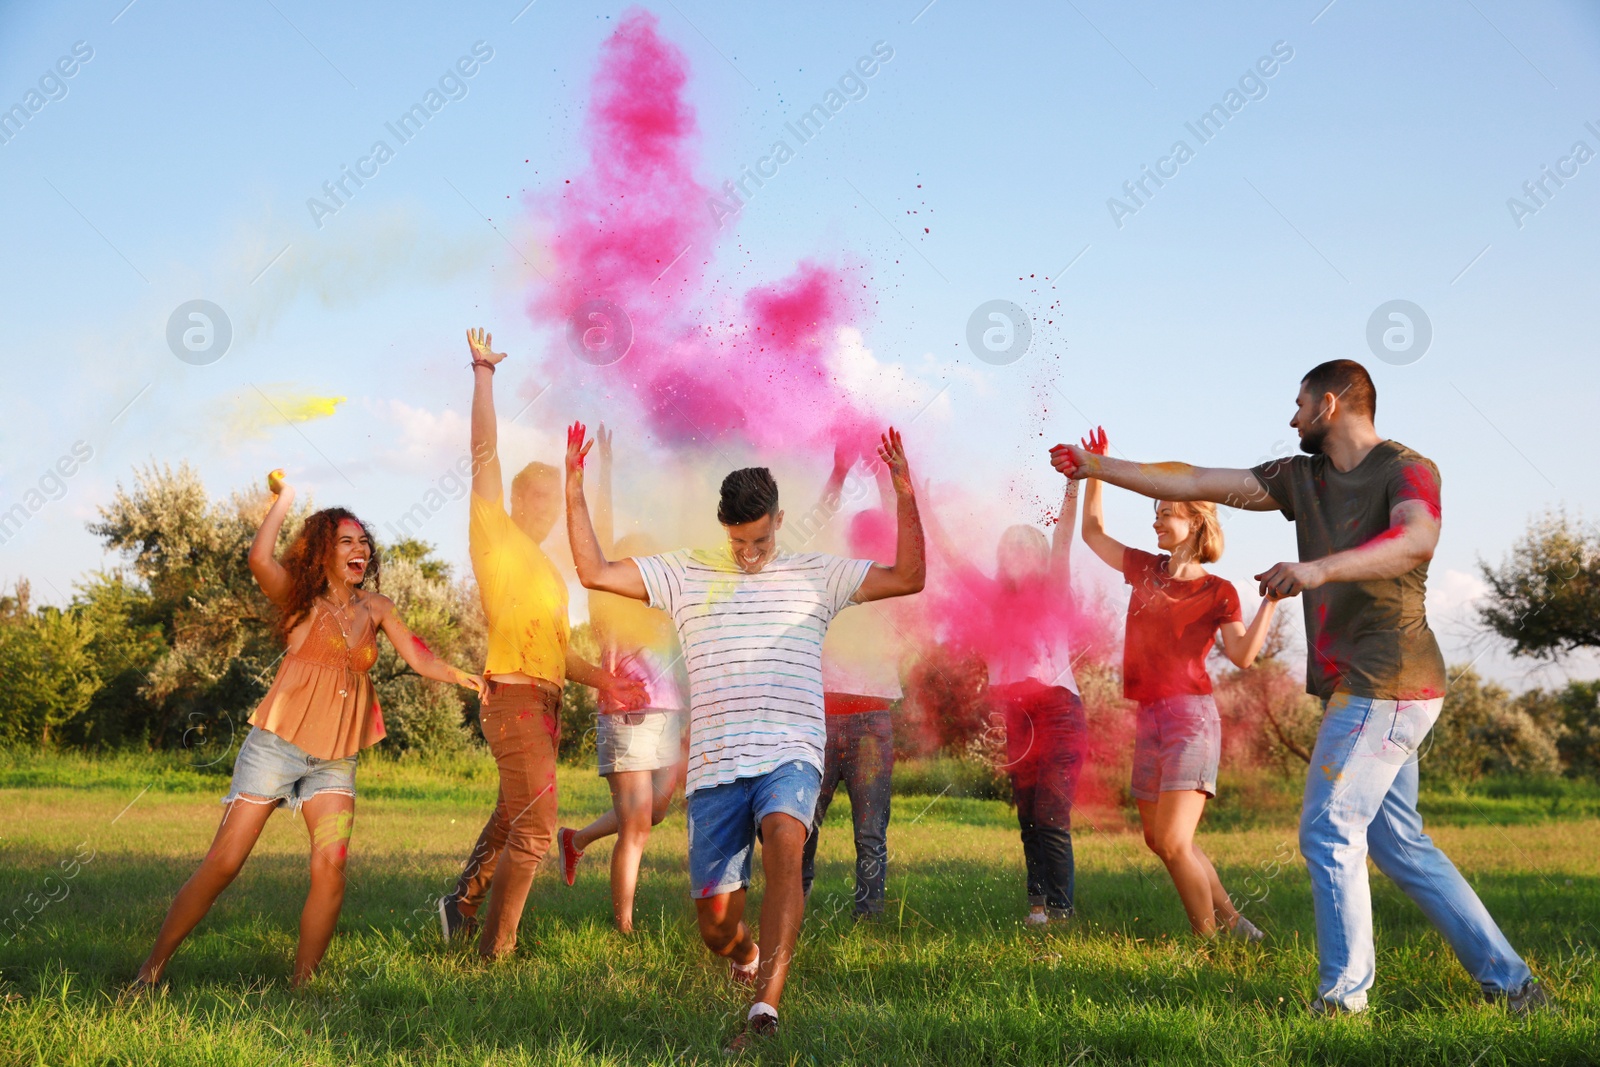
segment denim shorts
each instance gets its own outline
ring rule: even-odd
[[[317,758],[267,730],[252,726],[237,755],[229,791],[221,803],[229,804],[238,799],[254,803],[273,802],[296,813],[305,800],[324,792],[335,792],[354,798],[357,755],[327,760]]]
[[[701,899],[739,890],[749,885],[753,850],[761,822],[767,815],[782,813],[797,819],[809,832],[812,827],[822,775],[816,767],[798,760],[787,762],[764,775],[697,790],[687,798],[690,896]]]
[[[1217,707],[1211,695],[1190,694],[1176,696],[1140,705],[1137,716],[1131,792],[1136,799],[1155,802],[1161,792],[1198,790],[1214,798],[1221,751],[1221,724]]]

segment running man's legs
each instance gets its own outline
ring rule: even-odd
[[[1351,1011],[1364,1009],[1375,972],[1370,890],[1365,864],[1370,841],[1373,857],[1420,906],[1487,992],[1508,992],[1517,989],[1530,975],[1467,883],[1422,832],[1416,809],[1416,752],[1439,715],[1443,700],[1411,701],[1379,700],[1340,693],[1329,699],[1308,773],[1299,842],[1311,876],[1320,958],[1318,998]]]
[[[1477,980],[1486,997],[1516,992],[1533,977],[1530,970],[1509,943],[1483,904],[1450,860],[1423,831],[1421,818],[1417,811],[1418,763],[1414,758],[1403,765],[1367,832],[1373,862],[1417,905],[1450,945],[1468,972]]]
[[[778,1007],[798,938],[805,908],[805,900],[800,877],[801,860],[808,829],[805,823],[787,814],[773,812],[761,820],[763,874],[765,880],[760,929],[764,943],[754,1000]]]
[[[759,959],[754,1001],[778,1007],[797,940],[805,904],[801,880],[802,857],[821,777],[815,766],[793,760],[762,776],[702,789],[689,798],[689,854],[691,884],[701,936],[710,951],[744,967]],[[759,826],[765,884],[760,927],[766,948],[760,949],[743,919],[750,864]]]
[[[461,877],[456,894],[463,915],[475,914],[484,891],[489,891],[489,903],[479,942],[479,954],[492,958],[508,954],[516,947],[517,931],[534,875],[553,837],[556,823],[556,746],[558,727],[556,716],[559,694],[530,685],[502,685],[485,703],[482,715],[485,737],[497,764],[500,780],[498,802]]]

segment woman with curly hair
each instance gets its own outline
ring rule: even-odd
[[[251,718],[252,728],[239,750],[221,824],[200,867],[179,891],[134,985],[157,984],[171,956],[240,871],[273,810],[282,806],[303,815],[311,838],[310,887],[303,910],[292,985],[303,985],[311,976],[328,947],[342,906],[348,843],[353,829],[357,753],[385,737],[384,721],[368,672],[377,658],[376,634],[381,629],[406,663],[422,677],[482,690],[479,679],[436,658],[403,624],[392,601],[377,592],[380,566],[376,547],[365,525],[346,509],[330,508],[310,514],[282,559],[274,558],[274,547],[295,493],[276,470],[267,480],[275,498],[251,546],[248,563],[259,586],[278,611],[276,631],[287,649],[272,685]]]

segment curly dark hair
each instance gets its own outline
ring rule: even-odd
[[[777,483],[767,467],[737,469],[727,475],[721,485],[717,519],[723,525],[739,525],[756,521],[765,516],[775,515],[779,509],[779,495]]]
[[[279,614],[273,632],[286,645],[289,633],[310,613],[314,600],[328,590],[326,568],[337,540],[337,531],[341,522],[350,521],[361,527],[371,546],[367,568],[358,587],[365,588],[369,581],[374,592],[380,588],[380,553],[376,540],[366,525],[349,510],[342,508],[326,508],[309,515],[280,561],[289,575],[290,585],[288,603]]]

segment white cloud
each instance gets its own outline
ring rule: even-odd
[[[837,330],[834,347],[828,357],[829,366],[846,392],[865,407],[886,417],[902,415],[943,421],[951,412],[950,394],[954,389],[968,387],[981,389],[984,384],[970,368],[937,360],[931,353],[926,353],[913,366],[905,361],[891,363],[879,360],[865,344],[861,330],[845,325]]]
[[[1477,575],[1457,570],[1448,570],[1429,581],[1427,600],[1429,613],[1442,618],[1460,619],[1469,616],[1475,603],[1488,592],[1488,585]]]
[[[396,427],[395,446],[383,451],[381,458],[387,465],[412,473],[424,473],[436,467],[443,470],[469,451],[470,429],[467,415],[452,409],[430,410],[393,399],[372,401],[372,406],[378,415]],[[505,473],[509,475],[526,463],[536,460],[558,465],[565,450],[565,440],[528,422],[501,418],[498,427],[498,440]]]

